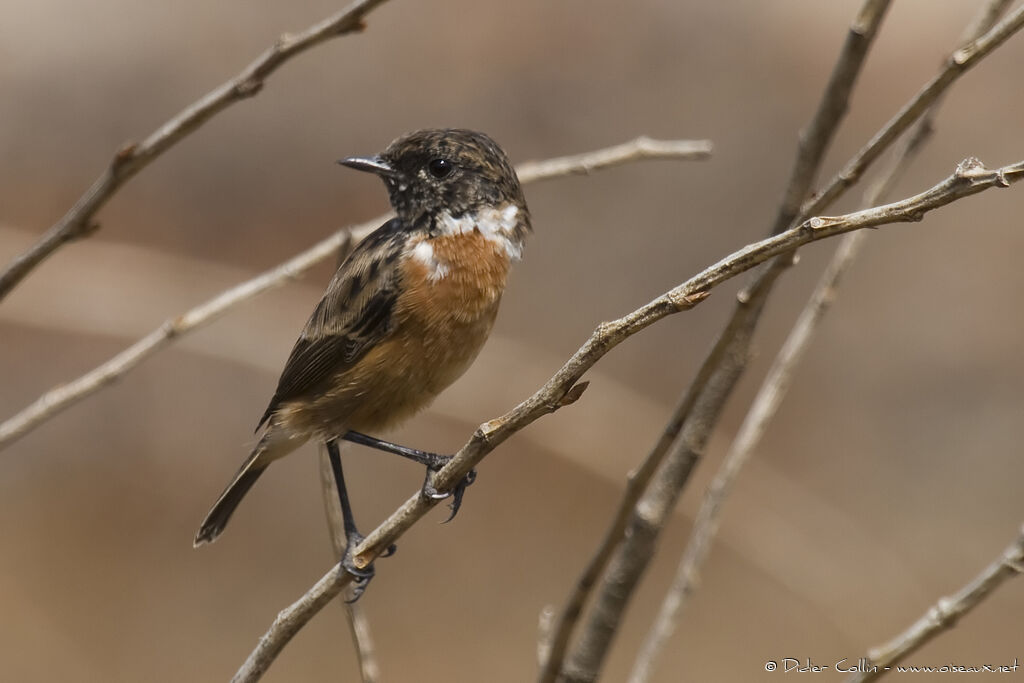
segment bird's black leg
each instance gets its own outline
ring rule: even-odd
[[[425,497],[438,500],[452,496],[452,501],[450,505],[451,513],[445,522],[451,521],[455,516],[460,508],[466,488],[474,482],[476,477],[476,470],[471,470],[455,487],[451,492],[440,492],[431,484],[431,474],[438,471],[451,460],[452,456],[435,454],[399,445],[354,431],[348,431],[340,438],[359,444],[397,455],[427,466],[427,471],[422,493]]]
[[[355,549],[364,538],[358,531],[355,524],[342,469],[337,441],[333,439],[326,442],[330,462],[339,498],[343,522],[343,527],[346,538],[346,546],[341,561],[341,566],[354,577],[353,594],[350,603],[358,600],[375,574],[375,570],[371,564],[364,568],[358,568],[353,562],[353,553]]]

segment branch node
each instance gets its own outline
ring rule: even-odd
[[[589,381],[584,381],[576,384],[564,393],[562,397],[555,402],[552,406],[551,413],[560,408],[568,406],[576,402],[583,394],[589,385]]]
[[[91,221],[86,222],[76,222],[65,236],[65,241],[71,241],[90,236],[99,230],[101,226],[100,222]]]
[[[474,433],[472,439],[486,446],[489,446],[491,441],[491,436],[497,429],[499,425],[497,420],[491,420],[479,426]]]
[[[612,336],[617,326],[616,322],[610,321],[602,321],[596,328],[593,337],[598,344],[602,344],[606,341],[608,337]]]
[[[166,338],[170,339],[175,337],[186,329],[185,321],[183,315],[180,315],[173,318],[166,320],[162,326]]]
[[[138,144],[134,142],[126,142],[119,148],[115,154],[113,162],[115,170],[119,168],[128,162],[134,159]]]
[[[801,230],[811,231],[809,232],[819,231],[836,225],[842,222],[842,218],[819,216],[808,219],[801,227]]]
[[[691,293],[680,293],[670,292],[669,299],[678,312],[688,310],[694,307],[710,296],[710,290],[701,290]]]
[[[1004,566],[1010,569],[1019,574],[1024,574],[1024,563],[1019,559],[1011,557],[1005,557],[1003,561]]]
[[[976,51],[975,44],[973,43],[953,52],[950,58],[950,63],[958,67],[962,67],[966,63],[970,61]]]
[[[956,602],[948,597],[941,597],[935,605],[933,616],[936,624],[941,627],[951,627],[955,625],[957,620]]]
[[[353,564],[359,569],[364,569],[370,565],[373,561],[373,557],[367,557],[372,554],[372,550],[367,549],[367,551],[353,555],[352,560]]]
[[[983,163],[976,157],[972,156],[965,159],[958,164],[954,172],[954,178],[970,180],[989,173]]]
[[[252,97],[261,91],[264,84],[262,78],[252,76],[241,81],[235,86],[234,90],[238,97],[243,98]]]

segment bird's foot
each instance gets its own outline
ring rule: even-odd
[[[341,568],[352,576],[353,580],[351,596],[346,602],[354,603],[361,597],[375,575],[375,569],[372,563],[362,567],[357,566],[354,561],[354,551],[365,538],[356,531],[348,535],[346,547],[340,562]],[[392,545],[388,549],[386,554],[381,556],[392,555],[396,547]]]
[[[460,509],[466,488],[476,480],[476,470],[472,470],[450,491],[440,491],[432,484],[432,476],[451,460],[452,456],[438,456],[444,458],[439,463],[427,466],[426,478],[421,492],[424,497],[433,500],[443,500],[451,496],[452,500],[449,506],[451,513],[443,523],[450,522],[456,515]]]

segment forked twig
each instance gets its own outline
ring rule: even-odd
[[[635,660],[628,683],[647,683],[654,670],[656,661],[672,633],[686,604],[698,586],[701,567],[706,560],[717,531],[721,509],[740,471],[759,444],[767,427],[787,393],[795,370],[801,361],[825,314],[832,304],[840,281],[855,259],[866,233],[857,231],[844,237],[768,372],[731,446],[708,488],[694,521],[691,533],[672,584],[667,592],[656,617]],[[861,206],[871,207],[883,200],[932,132],[932,123],[937,110],[937,103],[927,111],[894,154],[894,159],[887,173],[866,192]],[[985,7],[966,32],[964,42],[974,40],[992,27],[1010,3],[1005,0],[994,0]]]
[[[613,521],[571,592],[554,628],[546,662],[540,667],[539,683],[553,683],[564,667],[569,642],[582,614],[584,606],[601,576],[608,567],[623,537],[633,510],[666,457],[698,402],[711,409],[702,412],[717,412],[743,368],[745,352],[733,353],[729,348],[737,340],[747,337],[755,324],[761,306],[752,300],[745,304],[726,328],[694,379],[683,394],[659,440],[640,466],[630,476]],[[789,227],[816,174],[826,151],[848,107],[852,89],[889,4],[888,0],[867,0],[853,22],[816,112],[808,128],[801,134],[798,154],[776,219],[769,233],[776,234]],[[578,669],[596,670],[600,653],[606,652],[613,629],[602,629],[603,638],[591,638],[585,655],[577,649]],[[627,599],[630,590],[618,585],[613,592]],[[704,391],[712,384],[722,389],[711,396]],[[680,487],[689,474],[679,471]],[[689,457],[684,468],[693,466],[695,458]],[[706,438],[694,435],[695,442],[703,442]],[[712,423],[702,423],[709,434]]]
[[[991,593],[1008,580],[1024,573],[1024,526],[1018,536],[994,562],[953,595],[941,598],[919,619],[901,634],[884,644],[869,650],[866,665],[846,679],[846,683],[864,683],[875,680],[891,670],[908,655],[916,651],[936,637],[956,624],[958,620],[976,607]]]

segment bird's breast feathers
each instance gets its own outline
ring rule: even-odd
[[[414,312],[418,309],[421,314],[434,318],[448,314],[467,321],[486,314],[497,305],[505,285],[510,264],[521,257],[524,232],[519,219],[519,209],[513,203],[503,207],[487,208],[457,217],[445,212],[436,219],[433,234],[416,235],[407,242],[402,277],[404,293],[402,298],[408,300],[407,311]]]

